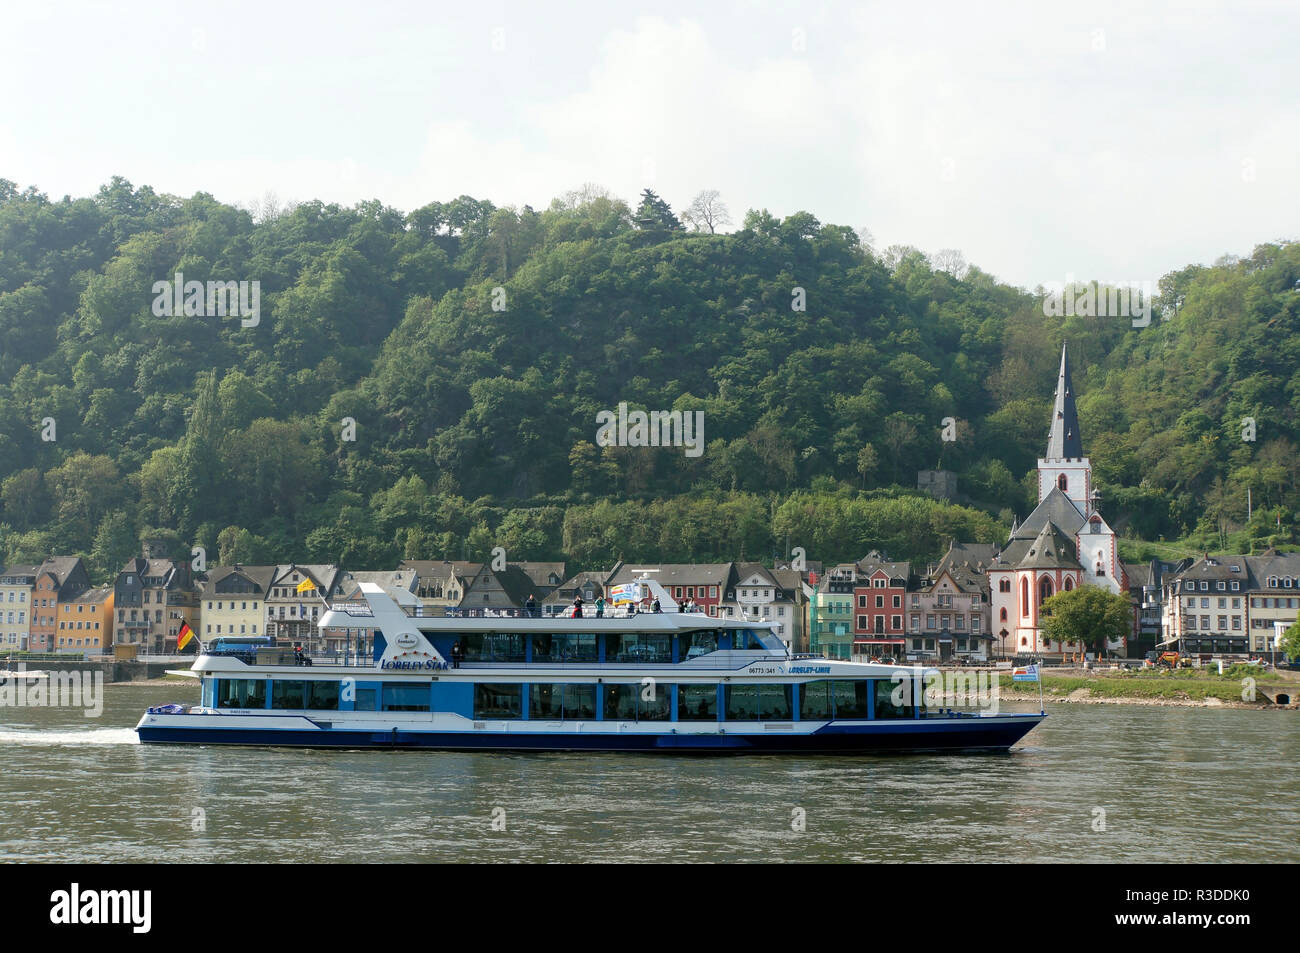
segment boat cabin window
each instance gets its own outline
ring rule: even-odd
[[[829,682],[822,680],[804,683],[800,687],[800,718],[808,720],[831,719],[833,715]]]
[[[271,707],[275,709],[298,710],[339,710],[340,683],[336,681],[318,680],[309,681],[276,679],[271,682]],[[233,707],[263,707],[261,703]],[[265,698],[265,682],[262,682],[261,698]]]
[[[313,680],[306,683],[307,687],[306,693],[307,701],[306,708],[310,710],[339,710],[340,685],[339,681]]]
[[[702,630],[683,633],[678,636],[679,650],[679,660],[686,661],[716,651],[718,647],[718,630]]]
[[[500,633],[488,633],[484,634],[467,634],[462,637],[465,652],[464,657],[466,661],[493,662],[521,662],[525,660],[525,636],[516,634]]]
[[[870,697],[868,693],[869,685],[868,681],[845,681],[838,680],[830,682],[835,719],[865,719],[870,717]]]
[[[272,681],[271,707],[275,709],[304,710],[305,706],[305,689],[306,683],[302,681],[278,680]]]
[[[378,686],[373,684],[359,683],[354,687],[355,695],[353,707],[355,711],[378,711]]]
[[[909,676],[898,682],[888,679],[880,679],[875,681],[875,719],[897,718],[912,718],[914,714],[914,687],[912,678]]]
[[[266,679],[218,679],[216,687],[216,708],[259,709],[265,708],[266,698]]]
[[[726,719],[731,720],[788,720],[792,718],[791,685],[769,684],[733,684],[726,686]]]
[[[655,683],[647,685],[638,684],[605,684],[601,686],[603,694],[604,716],[606,720],[648,721],[671,720],[671,691],[669,685]]]
[[[564,635],[543,635],[533,636],[532,657],[533,662],[597,662],[599,652],[597,635],[584,635],[566,634]]]
[[[431,688],[429,683],[413,683],[385,682],[382,687],[383,711],[429,711],[431,703]]]
[[[474,701],[473,714],[475,718],[486,719],[522,718],[522,686],[518,684],[501,684],[479,683],[474,686]]]
[[[662,664],[671,662],[671,635],[640,634],[607,635],[605,662]]]
[[[548,720],[594,720],[596,716],[596,684],[587,684],[536,683],[529,686],[529,719]]]
[[[717,686],[713,684],[701,685],[683,684],[678,686],[678,721],[717,721]]]

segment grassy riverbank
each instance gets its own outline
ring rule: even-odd
[[[1278,691],[1288,693],[1294,701],[1300,687],[1290,673],[1261,672],[1254,666],[1237,665],[1227,668],[1221,677],[1216,669],[1140,670],[1057,675],[1049,672],[1043,675],[1043,696],[1058,701],[1093,702],[1119,701],[1179,705],[1221,704],[1250,707],[1268,704]],[[1000,691],[1015,696],[1038,696],[1038,684],[1030,682],[1013,682],[1009,674],[1000,672]]]

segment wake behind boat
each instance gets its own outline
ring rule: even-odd
[[[144,743],[287,745],[291,746],[574,751],[741,752],[1006,751],[1043,719],[1043,714],[999,714],[930,707],[917,669],[791,655],[771,624],[683,613],[657,581],[641,580],[666,611],[605,617],[499,618],[423,617],[414,606],[400,606],[376,584],[360,583],[364,603],[332,604],[318,626],[373,632],[373,656],[365,661],[309,659],[261,640],[220,640],[204,647],[191,669],[201,681],[201,705],[150,708],[135,728]]]

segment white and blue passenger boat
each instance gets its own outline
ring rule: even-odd
[[[466,617],[451,609],[446,617],[425,617],[418,606],[401,606],[378,585],[360,583],[364,602],[333,604],[318,623],[322,628],[366,630],[374,644],[371,658],[313,661],[280,648],[229,641],[206,644],[191,669],[202,685],[200,705],[151,708],[135,729],[144,743],[275,745],[313,747],[589,751],[835,753],[907,751],[1006,751],[1045,717],[1041,713],[1005,714],[928,707],[918,671],[909,668],[793,656],[769,624],[683,613],[657,582],[644,580],[665,611],[597,617]]]

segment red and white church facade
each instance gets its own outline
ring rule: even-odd
[[[1069,656],[1083,652],[1083,646],[1049,641],[1040,624],[1041,605],[1051,594],[1093,584],[1115,593],[1128,593],[1128,581],[1119,556],[1115,533],[1098,511],[1099,498],[1093,486],[1090,461],[1083,453],[1067,351],[1063,346],[1047,452],[1038,462],[1038,505],[1024,522],[1013,527],[1011,537],[989,567],[993,642],[1003,655],[1027,654]],[[1120,651],[1123,642],[1112,642],[1107,650]]]

